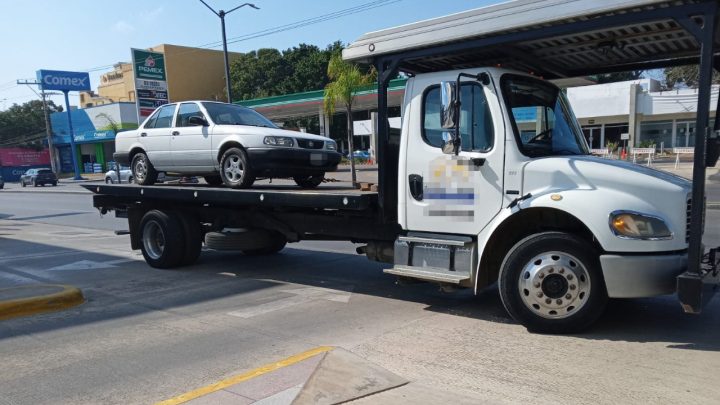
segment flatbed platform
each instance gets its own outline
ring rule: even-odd
[[[98,197],[111,197],[116,201],[132,202],[140,198],[144,200],[169,201],[195,204],[232,207],[245,206],[276,208],[307,208],[375,212],[378,204],[378,192],[360,191],[349,186],[324,184],[313,190],[301,189],[294,185],[259,184],[247,189],[231,189],[220,186],[212,186],[201,184],[178,185],[162,184],[150,186],[141,186],[133,184],[113,184],[91,185],[82,185]]]

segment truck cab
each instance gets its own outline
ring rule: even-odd
[[[498,279],[505,304],[515,317],[544,329],[546,323],[576,322],[573,318],[580,317],[593,322],[607,298],[634,298],[674,293],[676,277],[686,268],[688,209],[690,202],[691,183],[685,179],[639,165],[592,156],[570,106],[561,89],[551,83],[528,74],[497,68],[481,68],[419,74],[408,80],[403,107],[398,190],[398,218],[404,232],[394,244],[394,267],[386,271],[401,276],[430,280],[479,290]]]

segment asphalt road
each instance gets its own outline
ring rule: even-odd
[[[0,194],[0,288],[36,282],[73,284],[83,289],[88,302],[67,311],[0,322],[0,404],[103,403],[136,404],[155,402],[321,345],[339,346],[412,381],[403,391],[424,393],[419,403],[438,403],[437,398],[452,398],[452,403],[714,403],[720,396],[720,387],[713,381],[720,371],[720,298],[715,299],[701,316],[683,315],[674,297],[614,301],[597,325],[587,333],[571,336],[531,335],[505,315],[494,286],[475,298],[467,291],[444,293],[431,284],[395,285],[394,278],[382,273],[382,266],[355,254],[353,244],[322,242],[292,244],[280,254],[268,257],[246,257],[239,254],[205,251],[197,264],[184,270],[164,271],[148,268],[137,252],[130,251],[128,236],[115,236],[111,230],[126,228],[124,221],[107,216],[101,219],[86,195],[33,192]],[[720,210],[708,210],[706,243],[720,244]],[[368,398],[364,403],[392,403],[382,395]]]

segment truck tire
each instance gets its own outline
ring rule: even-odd
[[[154,268],[167,269],[175,267],[179,265],[183,259],[185,251],[185,240],[183,226],[181,221],[175,213],[171,212],[165,212],[158,210],[150,210],[145,214],[141,220],[140,225],[141,250],[146,262]]]
[[[269,244],[264,247],[257,249],[246,249],[241,252],[245,255],[254,256],[271,255],[280,252],[286,246],[287,242],[286,238],[282,234],[278,233],[274,233],[272,236],[272,240]]]
[[[501,266],[498,283],[502,303],[510,315],[532,332],[547,333],[572,333],[585,329],[598,319],[604,311],[608,297],[597,254],[593,246],[577,236],[562,232],[547,232],[529,236],[516,244],[507,254]]]
[[[138,152],[133,156],[131,165],[132,175],[138,185],[152,185],[157,181],[158,173],[144,152]]]
[[[231,148],[223,153],[220,163],[221,165],[221,170],[220,174],[223,181],[226,186],[232,188],[250,188],[255,181],[255,177],[246,154],[241,148]]]
[[[324,172],[323,174],[304,176],[297,176],[293,178],[297,185],[303,188],[310,189],[316,188],[323,182],[324,176]]]
[[[180,263],[182,266],[195,264],[201,253],[203,238],[201,225],[199,219],[192,215],[181,215],[181,213],[175,213],[181,222],[183,231],[185,248],[183,257]]]
[[[221,176],[219,175],[211,175],[207,176],[204,176],[204,179],[207,184],[213,186],[218,186],[223,184],[223,180]]]

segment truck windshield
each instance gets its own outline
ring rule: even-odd
[[[263,127],[273,128],[277,128],[272,122],[252,109],[236,105],[217,103],[209,103],[203,103],[212,120],[217,125],[243,125]]]
[[[533,157],[567,155],[582,155],[589,154],[588,146],[565,96],[556,86],[540,80],[524,76],[505,74],[502,79],[502,90],[508,110],[512,112],[511,119],[521,153]]]

